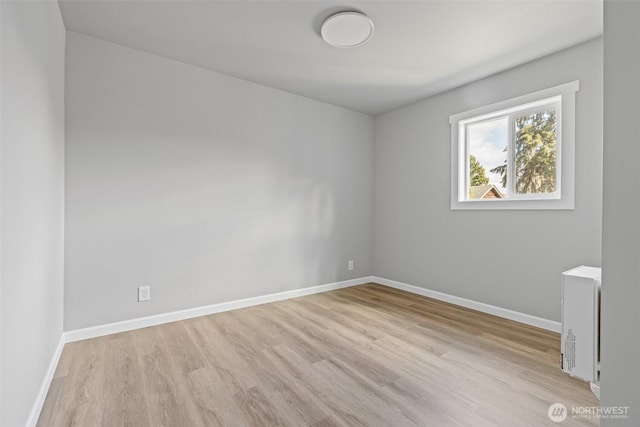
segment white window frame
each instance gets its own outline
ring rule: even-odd
[[[579,80],[567,83],[450,116],[451,134],[451,210],[507,210],[574,209],[575,179],[575,94],[579,89]],[[552,105],[556,112],[557,146],[556,163],[556,192],[524,195],[514,193],[514,169],[508,170],[509,199],[468,199],[469,163],[468,141],[465,131],[467,125],[501,117],[509,116],[509,139],[507,156],[512,156],[512,141],[514,137],[513,115],[520,116],[542,110]]]

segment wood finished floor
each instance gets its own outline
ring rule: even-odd
[[[414,426],[534,426],[557,425],[546,416],[549,405],[558,401],[568,407],[598,405],[587,384],[570,378],[559,369],[560,335],[525,325],[374,284],[369,284],[67,344],[65,347],[37,426],[268,426]],[[568,417],[561,426],[598,425],[598,420],[579,420]]]

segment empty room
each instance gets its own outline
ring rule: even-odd
[[[637,125],[640,109],[640,1],[633,0],[215,1],[211,0],[0,0],[0,426],[545,426],[640,426],[640,176]]]

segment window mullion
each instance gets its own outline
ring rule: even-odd
[[[515,125],[514,120],[514,116],[509,113],[508,120],[507,143],[507,182],[508,198],[514,198],[515,194],[515,152],[514,131]]]

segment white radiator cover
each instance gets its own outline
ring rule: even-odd
[[[599,378],[599,324],[601,273],[601,268],[581,266],[562,273],[561,324],[562,322],[561,339],[562,369],[572,376],[586,381],[597,382]]]

